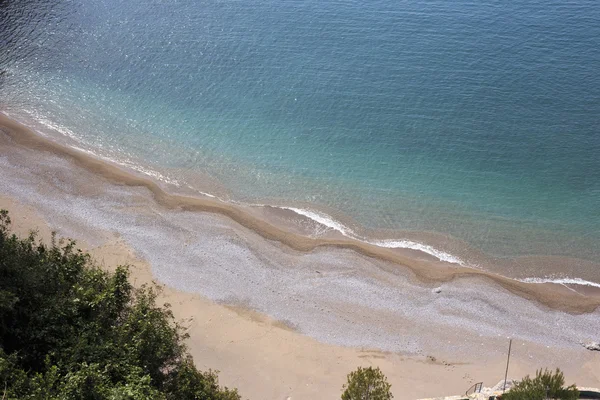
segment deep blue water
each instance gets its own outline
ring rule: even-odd
[[[595,261],[600,259],[600,2],[592,0],[427,1],[376,0],[367,2],[322,0],[208,1],[37,0],[0,3],[0,70],[0,109],[22,120],[56,128],[100,154],[153,169],[202,190],[202,175],[224,184],[233,200],[335,210],[365,229],[390,230],[389,237],[406,237],[406,231],[441,233],[464,241],[493,256],[538,255],[574,256]]]

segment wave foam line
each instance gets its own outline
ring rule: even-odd
[[[526,283],[533,283],[538,284],[549,283],[566,285],[568,284],[586,286],[600,288],[600,283],[593,282],[589,281],[579,278],[526,278],[517,280]]]
[[[353,230],[325,214],[310,210],[292,207],[278,206],[273,206],[280,209],[293,211],[297,214],[304,216],[320,224],[335,230],[341,233],[345,236],[355,239],[360,239]]]
[[[368,243],[381,247],[392,248],[400,248],[416,250],[426,253],[435,257],[442,261],[462,265],[460,266],[465,266],[465,262],[461,259],[451,254],[437,249],[432,246],[408,240],[383,240],[381,241],[368,241]]]
[[[453,255],[437,249],[429,245],[404,239],[400,240],[389,239],[387,240],[371,241],[358,235],[350,228],[337,221],[328,215],[316,211],[292,207],[276,206],[278,208],[292,211],[298,214],[306,217],[320,224],[337,231],[347,237],[380,247],[387,248],[398,248],[415,250],[420,251],[433,256],[442,261],[461,265],[465,267],[465,262],[461,259]]]

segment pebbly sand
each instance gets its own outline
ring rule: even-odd
[[[391,381],[396,399],[463,393],[473,383],[495,384],[503,375],[508,335],[514,338],[510,377],[517,378],[543,366],[563,368],[569,380],[585,386],[600,386],[600,354],[584,350],[579,342],[598,339],[600,295],[594,289],[584,293],[562,285],[524,283],[496,275],[418,256],[411,251],[394,251],[334,236],[316,239],[289,231],[238,206],[224,204],[208,198],[191,198],[167,193],[159,184],[48,140],[0,115],[0,207],[9,209],[18,231],[25,232],[36,227],[44,237],[53,229],[61,236],[82,239],[81,246],[91,251],[97,261],[108,268],[124,262],[133,265],[132,277],[137,284],[155,280],[164,286],[163,298],[173,305],[176,316],[190,326],[190,349],[199,368],[221,369],[222,384],[238,387],[244,396],[253,399],[287,399],[338,398],[346,374],[359,365],[379,365]]]

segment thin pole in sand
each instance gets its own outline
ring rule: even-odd
[[[508,370],[509,366],[510,356],[512,343],[512,339],[510,339],[509,344],[508,355],[507,360],[507,364],[506,369],[504,382],[503,389],[503,394],[505,391],[506,387]]]

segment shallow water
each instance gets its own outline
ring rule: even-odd
[[[600,258],[600,75],[600,4],[581,0],[565,2],[532,0],[503,2],[379,1],[364,3],[327,1],[231,2],[209,1],[46,1],[4,2],[0,5],[0,110],[48,134],[67,136],[81,147],[193,189],[208,191],[230,201],[291,207],[333,216],[324,223],[339,227],[367,240],[395,239],[416,243],[468,263],[477,251],[500,258],[535,255],[573,257],[597,262]],[[594,263],[565,267],[571,278],[600,279]],[[426,235],[453,240],[416,241]]]

